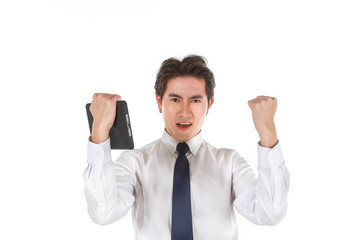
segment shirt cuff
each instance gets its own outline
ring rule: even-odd
[[[98,144],[91,142],[89,137],[88,141],[88,145],[87,162],[92,165],[101,167],[103,165],[112,161],[111,159],[111,155],[110,138],[103,142]]]
[[[284,160],[281,148],[279,141],[273,148],[268,148],[264,147],[259,144],[258,145],[258,167],[261,168],[273,168],[271,169],[279,168],[284,162]]]

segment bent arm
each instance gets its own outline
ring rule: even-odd
[[[85,185],[85,194],[88,205],[88,212],[91,219],[96,223],[104,225],[109,224],[123,217],[131,207],[135,199],[133,192],[136,180],[135,179],[135,171],[131,161],[121,161],[115,166],[111,159],[110,139],[100,144],[96,144],[90,141],[88,143],[88,152],[87,161],[88,165],[83,174]]]
[[[258,169],[258,179],[244,159],[240,157],[234,160],[233,177],[233,192],[235,196],[234,205],[239,213],[253,223],[260,225],[274,225],[280,222],[284,217],[286,213],[287,203],[287,196],[289,188],[290,176],[288,171],[285,165],[281,149],[279,142],[274,148],[266,148],[258,145],[258,158],[259,162]]]

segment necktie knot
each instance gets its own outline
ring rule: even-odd
[[[179,154],[185,154],[187,153],[189,149],[188,145],[184,142],[182,143],[178,143],[177,146],[177,150]]]

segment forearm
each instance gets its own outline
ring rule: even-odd
[[[110,129],[109,129],[105,126],[103,126],[99,123],[95,121],[94,122],[92,128],[92,134],[90,137],[90,141],[97,144],[104,142],[109,138],[109,135]]]
[[[269,148],[273,148],[278,142],[278,139],[275,124],[273,123],[271,123],[267,128],[258,132],[260,139],[260,145],[263,147]]]
[[[234,189],[236,196],[234,203],[234,205],[241,214],[250,221],[256,224],[263,225],[275,225],[285,216],[287,203],[286,199],[289,187],[289,173],[285,166],[279,143],[273,149],[265,148],[258,146],[259,160],[259,165],[258,169],[259,175],[257,179],[254,174],[249,174],[251,171],[249,167],[245,168],[240,172],[236,172],[234,176]]]
[[[110,146],[106,146],[110,144],[109,141],[104,143],[105,146],[97,145],[89,142],[88,153],[88,165],[84,173],[85,193],[88,204],[88,210],[90,218],[95,222],[99,224],[110,224],[123,216],[131,206],[134,200],[131,187],[123,186],[119,186],[115,177],[115,168],[111,158]]]
[[[259,145],[259,164],[258,169],[259,175],[258,179],[256,196],[257,199],[255,208],[259,219],[261,220],[259,224],[273,225],[279,223],[285,216],[287,205],[287,196],[289,188],[290,176],[285,164],[281,150],[280,144],[277,144],[273,149],[263,148]]]

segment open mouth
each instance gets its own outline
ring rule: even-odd
[[[177,126],[182,129],[186,129],[192,125],[192,123],[188,122],[180,122],[176,123]]]

